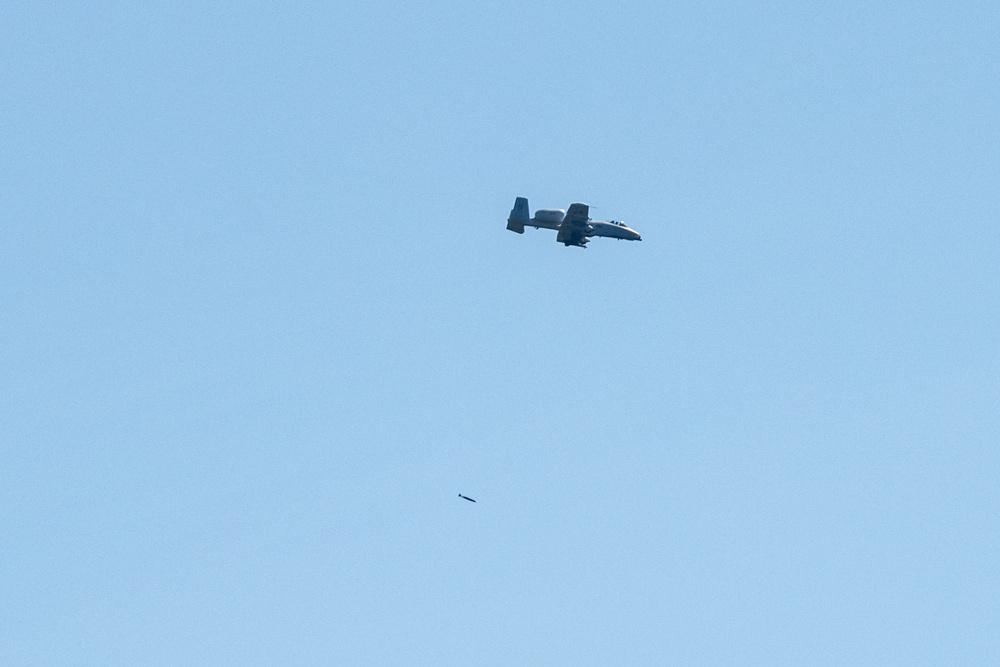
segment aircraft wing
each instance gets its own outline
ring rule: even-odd
[[[574,224],[586,224],[589,220],[589,205],[581,203],[574,203],[571,204],[563,221],[563,224],[567,223]]]
[[[556,241],[562,243],[569,245],[578,245],[583,246],[587,241],[586,237],[589,230],[589,205],[580,203],[571,204],[567,213],[560,225]]]

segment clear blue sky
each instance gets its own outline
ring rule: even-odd
[[[999,661],[1000,297],[1000,10],[995,2],[582,2],[134,3],[30,1],[0,6],[0,662],[9,665],[995,664]],[[641,231],[642,244],[596,239],[586,251],[556,245],[552,231],[506,232],[504,222],[517,194],[539,209],[583,201]]]

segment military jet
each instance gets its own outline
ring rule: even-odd
[[[590,238],[598,236],[629,240],[642,240],[640,234],[620,221],[599,221],[589,218],[589,205],[581,203],[571,203],[568,212],[561,209],[540,209],[536,211],[534,217],[530,216],[527,197],[517,197],[507,222],[507,229],[523,235],[525,226],[557,230],[556,241],[568,246],[585,247]]]

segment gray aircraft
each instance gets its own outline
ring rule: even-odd
[[[568,246],[576,246],[584,248],[591,237],[606,237],[629,240],[642,240],[640,234],[620,221],[599,221],[589,218],[589,205],[581,203],[574,203],[570,205],[568,212],[560,209],[540,209],[536,211],[534,217],[530,216],[527,197],[517,197],[507,222],[507,229],[523,235],[525,226],[557,230],[556,241]]]

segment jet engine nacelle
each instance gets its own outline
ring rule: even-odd
[[[541,209],[536,211],[535,215],[535,219],[541,222],[557,223],[561,223],[565,216],[565,211],[560,209]]]

